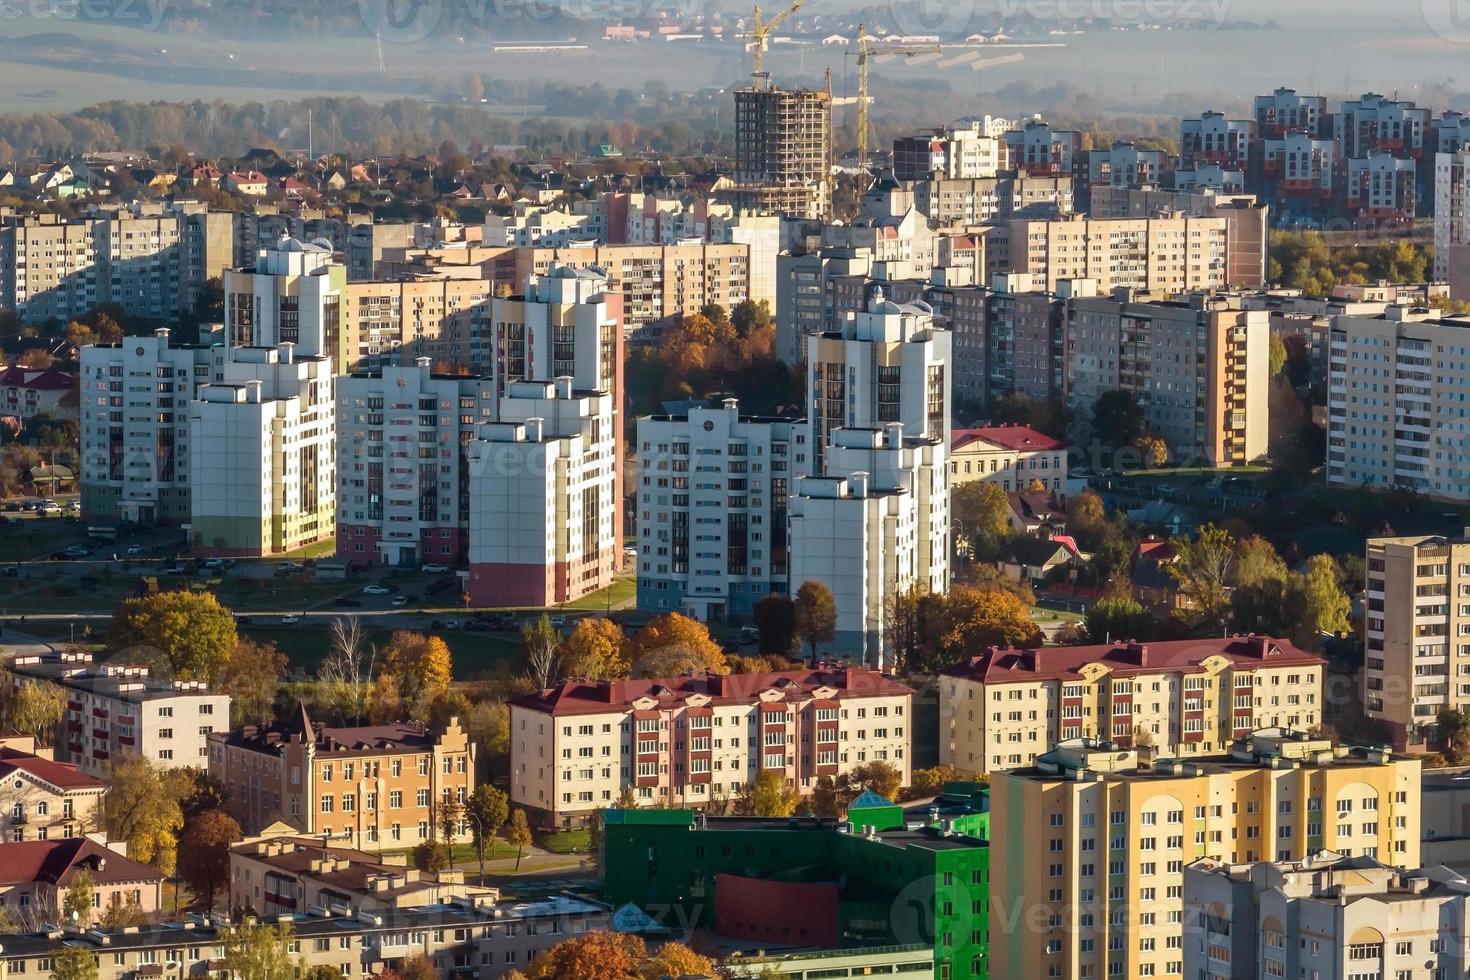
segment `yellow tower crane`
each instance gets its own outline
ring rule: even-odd
[[[860,171],[866,169],[868,157],[869,60],[874,59],[882,61],[901,56],[912,59],[921,56],[937,56],[943,53],[939,44],[902,45],[881,43],[871,46],[864,24],[858,26],[858,49],[857,56],[858,78],[858,114],[857,125],[858,165]]]
[[[768,22],[762,22],[762,12],[759,6],[754,7],[754,21],[751,33],[754,84],[757,88],[762,87],[762,82],[768,82],[763,69],[763,60],[767,39],[777,26],[799,11],[806,0],[795,0],[792,4],[777,14]]]

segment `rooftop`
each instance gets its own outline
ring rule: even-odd
[[[0,843],[0,884],[11,885],[38,882],[61,886],[68,884],[75,868],[85,868],[98,885],[162,881],[165,876],[150,866],[128,858],[84,836],[57,840]]]
[[[57,652],[17,654],[6,661],[6,667],[16,675],[58,684],[66,688],[82,691],[125,703],[137,704],[149,701],[182,696],[198,696],[211,694],[203,682],[171,680],[152,676],[147,664],[125,660],[120,653],[116,659],[97,664],[86,651],[65,650]]]
[[[298,702],[297,709],[288,717],[270,725],[247,725],[220,736],[227,745],[254,751],[278,753],[290,742],[314,742],[317,756],[349,755],[365,751],[418,753],[431,750],[437,741],[437,736],[426,727],[411,723],[398,723],[350,727],[332,727],[313,721],[303,703]]]
[[[1156,673],[1206,673],[1205,661],[1213,657],[1226,658],[1235,669],[1251,669],[1261,666],[1321,666],[1325,660],[1297,648],[1288,641],[1254,634],[1241,636],[1144,643],[1130,641],[1095,645],[1019,649],[994,647],[959,664],[943,669],[942,674],[987,683],[1029,683],[1044,680],[1083,680],[1083,667],[1101,663],[1112,677],[1125,677]]]
[[[23,772],[48,786],[62,791],[73,790],[104,790],[108,786],[103,781],[77,771],[75,766],[46,759],[36,755],[6,747],[0,747],[0,781],[18,772]]]
[[[954,429],[951,436],[951,452],[978,443],[983,443],[1016,451],[1045,451],[1065,448],[1064,443],[1027,426],[1017,425],[1004,425],[959,429]]]

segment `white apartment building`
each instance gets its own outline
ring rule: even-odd
[[[381,370],[338,377],[336,381],[337,411],[337,556],[341,559],[410,566],[428,562],[456,565],[468,557],[469,491],[468,445],[481,423],[494,420],[496,400],[492,382],[485,377],[435,375],[426,357],[409,367],[385,366]]]
[[[1209,110],[1196,117],[1181,120],[1180,156],[1179,165],[1180,170],[1194,171],[1203,165],[1213,165],[1231,170],[1245,170],[1249,162],[1251,147],[1257,137],[1257,122],[1250,119],[1229,119],[1221,112]]]
[[[230,346],[272,347],[284,343],[295,343],[298,358],[325,356],[335,363],[341,342],[343,293],[346,282],[346,267],[336,260],[330,243],[322,239],[307,243],[285,236],[259,250],[254,268],[226,271],[224,278],[225,312],[225,342]]]
[[[211,352],[208,347],[171,345],[167,328],[159,328],[152,337],[128,338],[116,346],[85,346],[81,351],[80,405],[81,493],[84,520],[182,523],[189,520],[191,460],[188,407],[200,385],[211,379]]]
[[[1398,157],[1387,151],[1377,150],[1366,157],[1349,159],[1346,163],[1346,186],[1345,207],[1352,216],[1362,221],[1412,224],[1417,208],[1417,166],[1415,160]]]
[[[1467,209],[1467,163],[1470,159],[1470,147],[1461,147],[1455,151],[1438,153],[1435,158],[1434,209],[1434,280],[1450,283],[1452,298],[1459,300],[1470,298],[1470,213]]]
[[[1107,186],[1117,188],[1141,189],[1158,186],[1165,171],[1170,165],[1170,155],[1164,151],[1144,149],[1131,142],[1116,141],[1109,148],[1089,151],[1087,155],[1089,185],[1094,187]]]
[[[650,416],[638,420],[638,608],[654,612],[678,611],[707,622],[749,618],[757,601],[771,593],[788,593],[787,504],[793,481],[808,470],[807,430],[799,420],[739,416],[737,400],[727,399],[720,408],[691,407],[684,416]]]
[[[632,788],[640,805],[700,809],[721,806],[768,769],[781,773],[788,785],[808,794],[821,776],[836,777],[865,762],[887,761],[910,782],[913,690],[882,674],[862,668],[824,664],[810,669],[765,674],[708,675],[604,681],[572,681],[510,701],[511,801],[532,811],[543,826],[583,825],[598,809],[614,805],[624,789]]]
[[[207,767],[207,736],[215,730],[229,730],[230,696],[210,693],[202,682],[170,680],[150,676],[149,667],[116,659],[96,664],[91,654],[77,649],[58,652],[17,654],[5,661],[7,687],[31,681],[60,686],[68,699],[55,746],[55,760],[75,765],[81,772],[106,780],[119,762],[140,754],[163,768]]]
[[[948,446],[951,420],[950,331],[935,326],[932,308],[922,302],[899,304],[886,300],[882,286],[873,283],[864,309],[847,313],[842,323],[832,330],[806,337],[809,442],[814,452],[813,472],[836,476],[821,465],[833,431],[839,428],[878,429],[895,422],[902,423],[905,438],[929,438]]]
[[[1416,158],[1420,156],[1431,120],[1431,109],[1416,107],[1414,102],[1388,98],[1376,93],[1366,93],[1360,99],[1343,101],[1339,112],[1333,115],[1334,134],[1347,158],[1363,158],[1378,150],[1391,152],[1396,156]]]
[[[476,605],[540,607],[562,603],[610,585],[621,558],[621,542],[617,531],[622,502],[616,491],[619,459],[615,451],[616,418],[612,394],[574,389],[572,379],[563,377],[551,382],[513,381],[499,401],[496,422],[482,424],[469,446],[470,484],[469,535],[469,593]]]
[[[809,580],[823,584],[834,596],[837,619],[832,651],[855,656],[882,669],[886,654],[888,613],[892,596],[913,590],[942,593],[949,585],[949,493],[945,443],[926,436],[906,438],[903,423],[890,422],[881,429],[841,428],[832,431],[822,475],[798,478],[789,504],[791,588]]]
[[[1067,315],[1066,397],[1079,414],[1088,414],[1100,396],[1114,390],[1131,391],[1137,398],[1152,431],[1166,440],[1173,460],[1202,459],[1216,466],[1249,464],[1266,452],[1268,444],[1269,312],[1240,310],[1230,300],[1196,295],[1187,302],[1131,302],[1124,293],[1117,298],[1079,297],[1071,300]]]
[[[1218,290],[1230,285],[1230,221],[1224,216],[1194,216],[1179,212],[1164,216],[1129,219],[1092,219],[1078,213],[1049,220],[1012,220],[1009,225],[1009,272],[1030,273],[1041,289],[1054,292],[1062,280],[1092,279],[1104,294],[1120,286],[1166,295],[1203,290]],[[1243,286],[1260,285],[1258,277],[1253,281],[1234,283]]]
[[[488,214],[484,223],[483,244],[487,246],[506,246],[519,247],[536,246],[561,247],[580,241],[607,241],[607,217],[600,201],[585,202],[577,201],[571,210],[528,202],[517,202],[514,212],[507,216]]]
[[[1212,858],[1199,859],[1183,867],[1184,976],[1240,980],[1270,977],[1307,977],[1324,980],[1443,978],[1464,976],[1470,961],[1464,938],[1470,927],[1470,879],[1443,864],[1414,870],[1388,865],[1373,857],[1324,850],[1290,861],[1235,864]],[[1363,814],[1339,813],[1338,821],[1387,820],[1375,810]]]
[[[1470,379],[1470,317],[1445,317],[1436,309],[1392,306],[1379,316],[1335,316],[1329,334],[1327,480],[1332,484],[1373,488],[1410,487],[1437,499],[1470,500],[1470,407],[1462,399]]]
[[[1083,737],[1124,745],[1149,744],[1162,756],[1172,758],[1218,754],[1253,730],[1270,727],[1313,728],[1323,720],[1325,662],[1281,639],[1253,636],[1143,643],[1119,637],[1107,644],[1016,650],[991,649],[940,672],[940,762],[966,771],[990,772],[1030,765],[1061,740]]]
[[[789,366],[805,359],[808,337],[828,330],[831,314],[827,285],[829,277],[868,276],[872,270],[873,256],[869,249],[843,246],[835,246],[798,254],[783,252],[776,259],[777,300],[774,308],[777,322],[776,353]]]
[[[986,178],[995,177],[1002,167],[1004,143],[998,136],[985,133],[981,122],[973,122],[968,125],[958,125],[895,139],[893,146],[893,173],[896,180],[926,180],[934,177],[958,179]]]
[[[291,551],[335,535],[335,463],[336,416],[331,365],[325,356],[299,356],[295,344],[284,342],[275,347],[214,347],[211,381],[200,386],[189,411],[190,441],[195,450],[190,474],[191,536],[196,548],[215,555],[261,556]]]
[[[953,430],[949,454],[950,483],[954,485],[980,481],[995,483],[1008,493],[1024,491],[1034,482],[1040,482],[1046,489],[1060,494],[1066,490],[1068,465],[1066,444],[1025,426],[1004,425]]]

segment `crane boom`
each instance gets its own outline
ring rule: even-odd
[[[751,34],[753,46],[752,50],[753,74],[757,87],[761,84],[764,75],[763,66],[763,57],[768,37],[778,25],[799,11],[806,0],[795,0],[790,5],[778,13],[769,21],[763,23],[761,17],[761,9],[758,5],[754,9],[753,27]]]
[[[942,48],[937,44],[883,46],[875,51],[870,45],[864,24],[858,26],[858,118],[857,122],[858,164],[859,170],[866,170],[868,159],[868,120],[869,78],[868,67],[870,58],[885,60],[895,56],[911,57],[942,54]]]

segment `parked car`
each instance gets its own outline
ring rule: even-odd
[[[362,590],[364,595],[375,595],[373,596],[388,595],[392,591],[389,587],[379,584],[373,584],[367,586]]]
[[[421,566],[421,572],[427,574],[440,574],[448,572],[450,570],[448,566],[440,563],[427,563]]]
[[[282,625],[294,625],[301,622],[301,618],[299,615],[291,614],[282,617],[280,621]]]
[[[70,557],[79,559],[89,556],[91,552],[87,547],[80,545],[72,545],[63,550]]]
[[[740,638],[743,643],[752,643],[758,641],[759,637],[759,632],[758,628],[752,625],[746,625],[741,628],[740,633]]]
[[[400,594],[393,597],[390,604],[395,607],[402,607],[407,605],[410,600],[409,596],[405,594]]]
[[[52,501],[44,501],[37,508],[37,512],[43,515],[49,516],[60,515],[63,511],[59,504]]]
[[[139,544],[131,544],[126,549],[126,554],[131,556],[143,554],[145,550],[143,545]]]
[[[550,625],[556,628],[564,628],[567,624],[567,618],[563,615],[559,614],[550,617]]]
[[[292,560],[288,560],[281,565],[281,569],[290,572],[295,572],[304,570],[305,566],[298,562]]]
[[[212,570],[219,569],[224,566],[224,560],[218,557],[205,559],[201,564],[201,568]]]
[[[458,621],[454,620],[449,620],[444,622],[442,628],[446,630],[457,630],[460,625]]]

